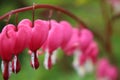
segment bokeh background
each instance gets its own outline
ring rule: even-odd
[[[99,33],[104,36],[105,32],[105,23],[102,14],[100,0],[0,0],[0,16],[5,14],[6,12],[19,8],[27,6],[31,6],[33,3],[40,4],[49,4],[59,6],[71,12],[77,16],[87,24],[91,29],[95,30]],[[21,71],[17,75],[13,74],[11,75],[10,80],[95,80],[95,71],[92,73],[87,74],[85,77],[80,77],[75,71],[72,66],[72,62],[73,58],[71,55],[71,57],[65,56],[61,50],[59,51],[57,63],[55,64],[51,70],[46,70],[43,65],[44,55],[41,55],[39,58],[40,64],[40,68],[37,70],[33,70],[30,65],[30,55],[28,54],[26,49],[19,57],[21,62],[22,67]],[[117,19],[114,23],[113,27],[112,44],[112,48],[116,58],[118,62],[117,63],[119,67],[120,65],[119,60],[120,62],[120,55],[119,57],[120,51],[120,19]],[[57,11],[54,11],[53,16],[52,14],[52,19],[61,20],[68,20],[74,27],[78,25],[77,24],[74,20],[67,16],[61,13],[59,15]],[[48,14],[49,10],[47,9],[37,9],[39,10],[35,10],[35,18],[38,19],[48,19]],[[25,18],[28,18],[32,20],[32,11],[26,11],[28,12],[20,13],[19,13],[18,17],[18,21],[19,21]],[[100,58],[104,56],[107,57],[106,53],[104,49],[100,43],[99,44],[100,49],[99,56]],[[6,24],[5,20],[1,20],[3,21],[0,21],[0,28],[2,29],[5,25]],[[13,15],[10,20],[9,23],[14,23],[15,25],[15,16]],[[2,74],[0,71],[0,80],[2,80]]]

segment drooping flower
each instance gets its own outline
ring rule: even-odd
[[[49,34],[47,39],[45,43],[43,45],[42,49],[46,52],[45,56],[44,65],[46,69],[51,69],[52,65],[52,62],[51,57],[53,52],[58,48],[59,48],[62,42],[63,38],[63,29],[60,27],[63,25],[61,25],[54,20],[49,21],[51,22],[51,29],[49,30]]]
[[[107,72],[106,73],[109,78],[109,80],[117,80],[118,74],[117,68],[114,66],[109,66],[111,67],[107,68]]]
[[[2,59],[3,60],[1,65],[2,71],[3,76],[4,80],[8,80],[9,77],[11,73],[11,63],[10,62],[12,58],[14,48],[16,39],[15,26],[11,24],[9,24],[5,26],[2,31],[0,35],[0,56]]]
[[[94,41],[92,41],[84,52],[85,53],[83,53],[86,57],[91,59],[93,63],[96,63],[98,54],[99,53],[99,49],[97,43]]]
[[[63,36],[62,44],[61,44],[60,48],[63,49],[67,43],[68,43],[71,38],[72,34],[72,27],[70,23],[66,21],[60,21],[59,24],[63,26],[59,26],[64,30],[62,31],[64,35]],[[52,55],[51,58],[52,65],[53,64],[55,64],[57,59],[58,50],[55,50]]]
[[[80,42],[80,48],[82,51],[86,50],[86,49],[93,40],[93,35],[91,31],[87,29],[83,29],[81,30],[80,31],[80,35],[79,42],[80,40],[79,44]]]
[[[81,31],[80,29],[79,37],[79,41],[78,39],[79,43],[79,50],[78,48],[76,52],[76,50],[73,52],[74,56],[73,66],[80,76],[84,77],[86,73],[88,73],[89,71],[89,73],[93,71],[94,69],[94,64],[96,60],[97,62],[98,50],[99,52],[98,47],[98,46],[96,42],[94,41],[93,40],[93,36],[92,32],[86,29],[82,29]]]
[[[35,20],[34,22],[34,26],[32,26],[33,24],[30,26],[32,30],[31,33],[31,38],[29,44],[29,48],[32,52],[31,57],[31,66],[35,69],[37,69],[39,66],[38,58],[36,57],[38,57],[36,53],[36,51],[40,48],[47,38],[49,29],[49,26],[47,22],[43,20],[37,19],[39,20]]]
[[[21,67],[20,64],[19,59],[18,61],[18,56],[26,47],[27,49],[28,44],[30,40],[31,36],[30,33],[31,35],[31,30],[30,26],[32,25],[30,21],[31,20],[25,19],[23,20],[18,24],[16,32],[16,40],[13,55],[14,53],[14,57],[12,63],[12,70],[14,73],[18,73],[19,72]]]
[[[61,45],[62,49],[65,47],[71,38],[72,36],[72,26],[66,21],[61,21],[59,24],[63,25],[60,27],[63,28],[63,35],[64,33],[63,37],[63,41]]]
[[[118,76],[117,68],[109,63],[108,60],[103,58],[104,59],[102,59],[98,62],[97,69],[97,80],[116,80]]]
[[[72,55],[73,54],[75,50],[79,49],[79,44],[80,46],[79,41],[79,36],[80,38],[79,33],[79,29],[75,28],[73,28],[72,33],[71,39],[70,39],[63,49],[64,53],[67,55]]]
[[[85,63],[87,59],[87,58],[91,53],[93,51],[90,51],[94,49],[92,49],[93,47],[92,48],[93,42],[93,35],[91,31],[87,29],[84,28],[80,30],[79,42],[80,46],[79,51],[80,49],[82,53],[80,57],[80,63],[81,65]]]
[[[75,69],[79,76],[84,77],[86,73],[91,73],[94,69],[94,65],[92,60],[90,59],[92,58],[89,58],[81,52],[80,51],[80,50],[76,52],[74,52],[74,56],[73,65],[74,69]]]
[[[97,61],[97,59],[99,51],[97,43],[94,41],[92,41],[88,46],[84,52],[80,55],[79,60],[80,64],[79,62],[80,66],[84,66],[87,73],[88,72],[92,72],[94,69],[95,64]]]

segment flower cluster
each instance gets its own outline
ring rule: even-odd
[[[114,66],[110,64],[108,60],[103,58],[104,59],[102,59],[98,62],[97,69],[97,77],[98,79],[96,80],[117,80],[118,74],[117,68]]]
[[[90,30],[83,28],[79,29],[77,28],[73,28],[70,23],[66,21],[62,21],[58,22],[54,20],[47,21],[38,19],[33,22],[32,22],[28,19],[22,19],[24,20],[20,21],[18,25],[16,26],[12,24],[9,24],[5,26],[0,34],[0,56],[2,59],[2,61],[1,66],[4,80],[8,80],[8,79],[12,72],[14,73],[18,73],[20,71],[21,67],[20,62],[18,58],[18,56],[24,49],[28,48],[29,50],[28,52],[31,56],[31,64],[32,68],[37,69],[39,66],[38,55],[42,53],[38,50],[41,48],[45,53],[45,56],[44,65],[46,69],[51,69],[52,65],[54,64],[56,59],[57,49],[60,48],[64,51],[65,54],[71,56],[71,55],[75,55],[75,59],[73,63],[74,64],[74,68],[81,73],[82,70],[78,70],[82,68],[83,68],[90,66],[89,63],[92,64],[96,63],[97,58],[98,54],[98,46],[96,42],[94,41],[92,32]],[[86,69],[86,70],[87,71],[92,71],[87,68]],[[84,72],[84,70],[82,73],[83,76]]]
[[[85,74],[93,71],[93,67],[97,60],[97,58],[99,51],[97,43],[94,41],[92,32],[90,30],[86,29],[82,29],[79,31],[78,29],[74,29],[73,33],[74,33],[72,37],[71,41],[69,41],[69,46],[68,44],[66,48],[67,52],[66,53],[70,55],[73,54],[74,56],[73,66],[78,73],[79,75],[83,77]]]

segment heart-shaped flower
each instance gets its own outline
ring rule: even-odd
[[[16,39],[16,35],[15,30],[16,29],[14,25],[10,24],[9,24],[5,26],[2,31],[0,35],[0,55],[3,61],[2,62],[2,71],[4,80],[8,80],[9,77],[11,72],[10,68],[11,66],[10,65],[10,61],[11,61],[14,49]]]
[[[99,49],[97,43],[94,41],[92,41],[84,52],[83,55],[86,56],[86,57],[91,59],[93,63],[96,63],[98,54],[99,53]]]
[[[29,48],[32,52],[31,57],[31,64],[34,69],[37,69],[39,66],[38,58],[36,57],[38,57],[36,53],[36,51],[40,48],[47,38],[48,36],[49,26],[47,22],[48,21],[41,20],[39,19],[34,21],[34,26],[30,26],[32,30],[31,33],[31,38],[29,44]]]
[[[118,76],[118,72],[116,67],[110,64],[107,59],[102,59],[98,62],[97,69],[97,80],[102,80],[100,79],[107,80],[117,80]]]
[[[63,30],[63,35],[64,33],[63,37],[63,41],[61,45],[62,49],[64,48],[71,38],[72,36],[72,30],[73,32],[71,24],[69,22],[65,21],[61,21],[59,24],[63,25],[61,27]]]
[[[93,40],[93,35],[91,31],[87,29],[84,29],[80,30],[80,39],[79,37],[80,41],[79,39],[80,43],[79,41],[80,45],[80,49],[83,51],[86,49]]]
[[[63,49],[64,53],[68,55],[72,55],[75,50],[79,48],[80,44],[79,46],[80,42],[79,44],[79,36],[80,38],[79,33],[79,29],[75,28],[73,28],[72,31],[72,36],[68,43],[66,45]]]
[[[16,30],[16,40],[14,50],[14,54],[13,52],[14,56],[12,63],[12,70],[14,73],[18,73],[20,71],[21,65],[20,67],[20,62],[18,58],[18,55],[26,48],[27,48],[29,41],[30,43],[31,35],[31,30],[30,26],[32,25],[30,21],[31,20],[25,19],[24,19],[21,21],[20,22],[17,27]]]
[[[58,48],[59,48],[62,42],[63,38],[63,32],[62,25],[61,25],[54,20],[52,20],[50,21],[51,29],[50,28],[49,33],[48,37],[46,41],[42,47],[45,52],[46,52],[45,57],[44,64],[46,69],[51,69],[52,65],[51,57],[53,52],[54,51]]]
[[[107,59],[102,59],[98,62],[97,69],[97,76],[98,78],[102,78],[106,77],[106,73],[107,69],[110,65]]]
[[[118,71],[116,67],[114,66],[109,66],[107,69],[106,73],[107,77],[111,80],[117,80],[118,75]]]

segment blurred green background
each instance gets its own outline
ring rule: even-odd
[[[100,4],[100,0],[0,0],[0,16],[4,14],[9,11],[19,8],[32,5],[33,3],[40,4],[50,4],[62,7],[67,10],[73,13],[86,23],[89,27],[98,32],[102,35],[104,36],[105,32],[105,24],[102,15]],[[40,64],[41,64],[39,69],[37,70],[33,70],[30,65],[30,55],[27,54],[27,51],[25,51],[19,56],[21,63],[22,67],[21,71],[17,75],[13,74],[11,75],[10,80],[95,80],[95,72],[93,73],[88,74],[83,78],[78,75],[74,70],[72,67],[72,61],[73,59],[74,58],[65,56],[60,50],[59,55],[59,56],[57,64],[55,64],[51,70],[45,70],[44,66],[43,68],[43,63],[44,55],[40,56],[39,58]],[[118,19],[114,24],[113,30],[112,41],[112,48],[114,52],[116,58],[118,62],[117,64],[120,65],[119,60],[120,62],[120,55],[119,57],[120,51],[120,19]],[[76,23],[76,22],[67,16],[61,13],[59,16],[55,10],[51,18],[58,20],[62,20],[64,19],[69,21],[74,26],[78,25]],[[35,17],[36,19],[40,18],[41,19],[48,19],[48,9],[38,9],[40,10],[36,10]],[[32,11],[26,11],[28,12],[21,13],[18,15],[18,19],[19,21],[25,18],[33,19],[32,18]],[[100,57],[103,56],[107,56],[106,53],[100,43]],[[13,15],[8,23],[14,23],[15,25],[15,18]],[[4,21],[0,21],[1,29],[6,25],[5,21],[3,20]],[[0,71],[0,80],[2,80],[2,74]]]

